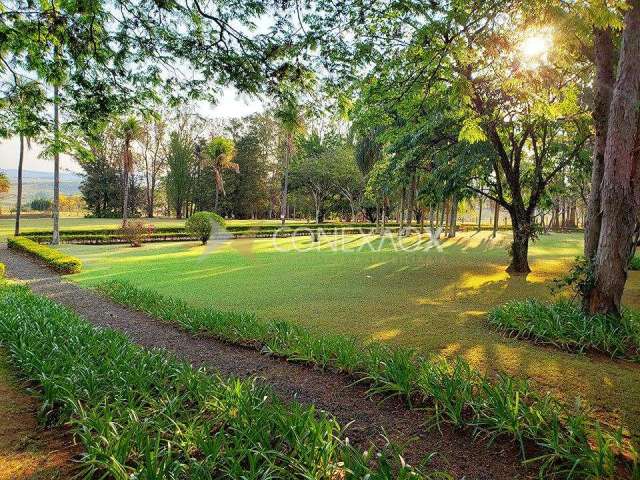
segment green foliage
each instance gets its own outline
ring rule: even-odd
[[[170,136],[170,140],[168,148],[167,162],[168,172],[165,181],[168,204],[176,211],[178,218],[182,217],[183,209],[188,198],[188,193],[192,184],[191,170],[194,159],[193,147],[190,143],[188,139],[174,132]]]
[[[81,272],[82,266],[82,262],[76,258],[62,253],[57,250],[46,245],[41,245],[26,237],[9,237],[7,240],[8,247],[14,249],[27,253],[34,256],[43,261],[48,265],[60,273],[69,274]]]
[[[42,211],[47,211],[51,209],[52,205],[52,203],[50,199],[44,198],[40,197],[42,198],[37,198],[31,201],[30,206],[31,210]]]
[[[338,335],[318,337],[300,326],[281,321],[260,321],[252,314],[191,307],[181,300],[164,297],[152,291],[137,288],[127,282],[112,281],[99,284],[99,290],[114,300],[169,322],[175,322],[190,332],[210,334],[224,340],[254,346],[262,351],[326,368],[336,369],[353,374],[369,384],[369,394],[387,397],[399,396],[411,404],[417,402],[431,409],[435,424],[446,422],[473,430],[478,435],[489,438],[512,437],[521,447],[525,456],[528,444],[533,444],[543,451],[540,457],[527,460],[539,462],[542,476],[562,473],[568,478],[608,478],[616,472],[615,452],[621,445],[621,437],[604,432],[579,409],[573,412],[567,410],[549,394],[541,395],[532,390],[527,383],[504,375],[495,382],[472,369],[461,357],[450,363],[442,359],[428,360],[409,349],[393,348],[376,343],[361,347],[354,339]],[[600,439],[593,449],[589,443],[592,435]]]
[[[6,267],[4,263],[0,263],[0,279],[4,279],[6,275]]]
[[[363,454],[341,440],[341,428],[335,420],[311,407],[304,407],[295,402],[285,403],[277,398],[272,391],[251,380],[225,379],[177,360],[163,352],[145,350],[131,343],[125,335],[110,330],[96,329],[63,307],[33,294],[24,286],[6,285],[0,286],[0,341],[10,353],[10,359],[25,380],[38,383],[42,403],[41,414],[44,422],[69,425],[78,441],[83,445],[82,474],[87,477],[106,476],[118,478],[210,478],[211,471],[224,478],[259,478],[310,479],[358,478],[384,479],[393,470],[397,479],[428,478],[406,465],[398,465],[383,450],[374,463],[370,454]]]
[[[593,351],[619,358],[625,358],[640,362],[640,314],[627,310],[620,319],[602,315],[589,316],[584,314],[578,306],[571,302],[564,300],[549,304],[536,300],[524,300],[522,301],[512,301],[494,309],[489,314],[489,322],[499,329],[517,338],[531,339],[541,343],[550,344],[562,349],[574,352],[584,352]]]
[[[224,225],[224,219],[218,215],[212,212],[206,212],[196,212],[188,218],[185,224],[185,229],[186,233],[201,240],[202,244],[206,244],[210,238],[214,224]]]
[[[640,270],[640,257],[635,255],[631,258],[629,266],[630,271],[631,270],[636,271]]]

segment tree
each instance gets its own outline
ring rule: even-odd
[[[176,132],[170,133],[170,139],[167,151],[167,162],[168,172],[165,180],[167,197],[170,206],[175,210],[177,218],[182,219],[184,208],[189,198],[189,194],[192,182],[192,167],[194,160],[194,153],[192,141]]]
[[[16,207],[14,235],[18,236],[20,232],[20,225],[22,205],[23,171],[25,142],[29,149],[31,139],[38,137],[46,124],[42,114],[46,98],[44,92],[37,82],[25,81],[18,75],[14,75],[13,80],[2,94],[3,99],[0,103],[0,108],[3,112],[0,116],[0,124],[3,124],[2,132],[4,137],[17,134],[19,138],[19,149],[17,175],[17,184]]]
[[[165,146],[166,134],[166,122],[160,115],[156,114],[147,118],[143,126],[139,141],[142,147],[141,154],[144,171],[146,206],[146,213],[148,218],[154,217],[155,203],[155,195],[159,178],[166,166],[165,162],[166,156],[163,151]]]
[[[4,194],[8,192],[10,188],[10,181],[8,177],[5,172],[0,172],[0,194]]]
[[[233,161],[236,153],[233,141],[223,137],[217,136],[211,138],[207,143],[205,147],[206,162],[213,170],[215,177],[215,198],[214,211],[218,213],[219,194],[226,195],[224,184],[223,174],[224,170],[231,170],[239,174],[239,165]]]
[[[365,178],[357,163],[353,145],[346,139],[338,138],[334,140],[336,144],[334,148],[335,155],[333,161],[333,174],[335,189],[348,201],[351,215],[350,220],[353,223],[356,219],[356,212],[362,198],[364,192],[365,182]]]
[[[123,141],[122,150],[121,164],[123,176],[123,194],[122,222],[125,226],[128,218],[129,204],[130,178],[134,168],[134,155],[132,151],[132,143],[140,138],[142,134],[142,129],[138,120],[134,117],[128,117],[119,124],[118,128]]]
[[[596,139],[593,158],[592,194],[590,198],[588,227],[585,233],[585,256],[589,259],[593,269],[593,282],[586,287],[584,306],[588,314],[601,313],[621,316],[621,299],[627,277],[628,264],[635,250],[634,232],[639,224],[638,213],[640,206],[639,174],[640,152],[640,119],[638,108],[640,99],[640,0],[628,0],[616,79],[613,73],[614,57],[610,30],[597,25],[594,42],[597,74],[594,120],[596,127]],[[607,90],[612,84],[614,89],[610,95]],[[593,248],[597,237],[597,247]]]
[[[301,107],[293,97],[288,96],[277,110],[275,115],[281,126],[284,135],[283,144],[282,170],[283,174],[281,200],[281,211],[280,216],[282,225],[284,225],[287,217],[287,206],[289,183],[289,171],[291,159],[295,153],[295,145],[296,137],[304,130],[304,121],[301,112]]]

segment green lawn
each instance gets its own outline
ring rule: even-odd
[[[555,234],[544,237],[530,248],[533,273],[525,278],[506,275],[508,237],[490,240],[488,232],[460,234],[455,240],[444,242],[442,250],[393,251],[393,240],[387,239],[382,245],[377,237],[349,236],[341,241],[326,236],[317,248],[308,238],[286,239],[235,240],[221,245],[200,246],[194,243],[163,243],[146,245],[140,249],[118,246],[89,246],[63,245],[61,249],[82,259],[86,270],[70,278],[85,285],[109,278],[127,279],[139,286],[155,289],[164,294],[182,298],[195,305],[213,305],[220,309],[256,311],[262,318],[280,318],[302,323],[319,331],[347,333],[365,341],[378,340],[411,346],[424,351],[441,353],[448,356],[463,355],[479,368],[507,372],[532,379],[543,389],[548,389],[570,400],[579,394],[608,419],[629,424],[635,437],[640,439],[640,368],[632,363],[574,355],[501,337],[487,326],[485,314],[491,307],[513,298],[535,297],[550,298],[548,282],[566,271],[572,259],[581,252],[581,234]],[[626,297],[627,303],[640,306],[640,277],[633,271]],[[307,252],[294,251],[293,242]]]

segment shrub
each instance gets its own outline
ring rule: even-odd
[[[189,234],[201,240],[203,245],[207,243],[211,235],[214,225],[224,225],[224,220],[218,214],[211,212],[202,211],[195,213],[188,218],[185,224],[185,231]]]
[[[640,270],[640,257],[634,255],[631,260],[629,265],[629,269],[635,271]]]
[[[82,263],[78,258],[64,254],[55,249],[48,246],[39,244],[28,238],[22,237],[9,237],[7,240],[7,247],[21,251],[36,257],[60,273],[68,274],[77,273],[82,269]]]
[[[174,322],[192,333],[207,333],[223,340],[254,346],[264,352],[330,369],[335,369],[356,375],[359,381],[368,383],[370,395],[400,396],[409,403],[418,402],[432,412],[434,423],[448,422],[461,428],[469,428],[491,441],[499,437],[509,437],[518,443],[525,457],[528,445],[534,444],[542,453],[531,461],[539,462],[542,479],[561,473],[568,478],[612,478],[618,467],[616,453],[622,447],[622,435],[606,433],[580,409],[569,411],[549,394],[542,395],[532,390],[528,383],[502,374],[496,382],[475,370],[464,360],[426,359],[409,349],[391,347],[376,342],[363,347],[353,339],[341,335],[318,336],[301,326],[282,321],[260,321],[254,314],[193,307],[181,300],[163,296],[153,291],[137,288],[127,282],[111,281],[98,284],[98,289],[115,301],[169,322]]]
[[[30,208],[33,210],[38,211],[46,211],[51,210],[52,206],[52,204],[51,200],[44,198],[37,198],[33,200],[32,200],[30,204]]]
[[[535,341],[553,345],[561,349],[574,352],[595,351],[615,357],[640,361],[640,314],[630,311],[625,311],[621,319],[603,315],[586,316],[578,306],[566,300],[548,304],[537,300],[530,299],[522,301],[512,301],[492,310],[488,317],[490,323],[499,329],[517,338],[531,339]]]
[[[122,237],[133,247],[140,247],[145,240],[151,235],[153,234],[154,226],[145,224],[144,220],[128,220],[125,225],[122,226],[121,231]]]
[[[9,359],[26,381],[37,382],[42,402],[41,416],[48,424],[62,424],[71,427],[74,437],[84,446],[78,478],[149,479],[176,478],[272,478],[295,479],[396,478],[402,480],[428,478],[400,460],[393,450],[360,452],[343,440],[341,426],[327,414],[295,402],[285,403],[268,388],[253,380],[225,379],[180,361],[160,350],[146,350],[131,343],[125,335],[106,329],[96,329],[67,309],[32,293],[25,286],[3,284],[0,288],[0,343],[8,349]]]

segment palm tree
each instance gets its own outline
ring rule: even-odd
[[[233,161],[235,157],[236,153],[234,144],[232,140],[219,136],[210,138],[205,148],[205,155],[209,164],[213,169],[215,177],[215,198],[214,211],[218,212],[219,193],[226,195],[224,188],[223,170],[232,170],[239,174],[239,165]]]
[[[142,133],[141,125],[135,117],[129,117],[120,124],[120,130],[123,140],[122,164],[123,174],[123,215],[122,219],[123,227],[126,223],[128,218],[129,196],[129,178],[134,166],[134,161],[133,154],[131,150],[131,146],[133,142],[141,137]]]
[[[295,138],[299,133],[303,131],[304,125],[300,107],[296,101],[292,99],[288,99],[280,106],[275,115],[278,120],[285,135],[284,142],[283,173],[283,185],[281,201],[281,224],[285,224],[287,213],[288,187],[289,173],[289,165],[295,150]]]

